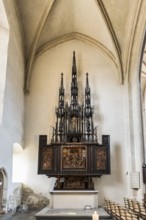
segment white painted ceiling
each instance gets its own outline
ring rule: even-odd
[[[16,6],[18,10],[19,21],[23,28],[22,34],[24,41],[25,54],[27,63],[26,90],[28,86],[27,83],[31,70],[31,66],[35,58],[36,54],[42,53],[51,46],[70,39],[79,39],[86,40],[93,44],[101,47],[108,55],[114,63],[118,71],[121,82],[123,81],[123,73],[126,69],[126,65],[128,57],[128,53],[131,47],[130,42],[134,42],[134,32],[137,28],[138,20],[142,16],[146,18],[146,13],[142,12],[146,10],[146,1],[140,0],[15,0]],[[142,67],[143,76],[146,76],[146,50],[145,50]],[[145,23],[146,19],[142,19]]]

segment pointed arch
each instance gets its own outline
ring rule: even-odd
[[[114,55],[107,47],[97,40],[91,37],[81,33],[77,32],[71,32],[71,33],[61,36],[50,41],[46,43],[39,48],[37,50],[35,54],[34,55],[34,59],[43,54],[52,48],[57,46],[58,45],[62,44],[68,41],[74,40],[78,40],[86,43],[98,48],[101,52],[102,53],[104,54],[115,70],[116,74],[118,74],[119,82],[121,82],[122,75],[118,73],[122,72],[120,71],[120,67],[115,56]],[[25,91],[28,91],[29,89],[30,78],[27,78],[27,81]]]
[[[7,199],[8,183],[8,178],[6,170],[3,166],[1,169],[0,167],[0,212],[7,211]]]
[[[27,63],[25,77],[25,79],[24,92],[27,93],[29,92],[29,81],[31,70],[35,55],[35,53],[38,41],[42,31],[48,15],[53,5],[54,1],[55,0],[49,0],[47,4],[42,15],[36,31],[31,47],[29,53]]]
[[[133,21],[133,25],[131,25],[128,33],[127,34],[127,38],[125,41],[125,50],[123,54],[124,60],[125,61],[124,66],[125,77],[125,81],[132,81],[130,80],[134,77],[139,78],[140,75],[139,68],[141,65],[141,55],[143,44],[145,32],[146,17],[145,14],[146,6],[146,2],[141,0],[136,2],[138,3],[134,6],[134,3],[132,6],[135,13],[133,13],[133,17],[131,18]],[[134,65],[135,66],[137,70],[136,74],[135,75],[132,69]]]
[[[123,83],[124,81],[123,68],[122,64],[122,60],[121,49],[117,38],[115,33],[111,22],[107,12],[103,3],[101,0],[97,0],[97,2],[99,5],[101,11],[103,15],[110,33],[113,43],[114,47],[115,46],[117,58],[117,62],[119,67],[118,69],[120,70],[118,70],[120,74],[120,82]]]

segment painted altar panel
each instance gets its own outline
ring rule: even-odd
[[[110,154],[109,147],[107,146],[101,145],[97,145],[99,146],[94,147],[93,154],[93,172],[96,173],[101,174],[99,173],[104,174],[110,174]]]
[[[52,170],[53,168],[53,149],[51,148],[42,148],[42,153],[41,168],[43,170]]]
[[[63,146],[62,145],[62,150],[61,154],[62,160],[61,159],[62,165],[62,170],[68,169],[71,170],[69,169],[76,170],[86,170],[87,164],[87,147],[83,145],[81,146],[77,145],[73,144],[75,145]]]
[[[54,144],[48,145],[43,142],[42,143],[44,136],[40,136],[39,156],[38,173],[43,174],[43,173],[49,176],[75,176],[75,175],[79,177],[82,176],[100,176],[104,174],[110,174],[110,151],[109,138],[106,134],[103,139],[103,143],[102,144],[82,143],[78,143],[58,144]],[[108,142],[105,142],[105,138],[107,140],[108,137]]]
[[[107,163],[107,153],[106,148],[100,147],[99,146],[96,150],[96,169],[98,170],[102,170],[106,169]]]

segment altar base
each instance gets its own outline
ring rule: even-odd
[[[98,208],[98,191],[92,190],[58,190],[54,190],[50,192],[51,196],[51,208],[58,209],[83,209],[86,207],[92,208],[93,209]]]

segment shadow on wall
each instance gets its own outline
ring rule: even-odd
[[[23,205],[27,205],[28,207],[28,209],[35,210],[39,210],[47,206],[48,206],[48,205],[50,201],[47,197],[43,196],[40,192],[40,194],[35,193],[32,189],[24,185],[22,187],[22,203]]]
[[[120,196],[121,191],[118,195],[116,194],[118,189],[121,189],[121,185],[122,185],[124,180],[122,179],[124,178],[123,175],[124,171],[122,169],[123,165],[124,166],[122,161],[122,147],[120,144],[116,143],[113,146],[112,144],[111,159],[111,174],[109,175],[104,175],[99,178],[93,178],[94,183],[95,187],[95,190],[99,191],[99,205],[104,206],[104,198],[108,198],[115,199],[116,196],[117,200],[117,202],[120,197]]]
[[[119,182],[121,184],[123,181],[123,175],[122,175],[124,171],[122,169],[123,165],[122,161],[125,161],[123,160],[122,159],[122,154],[121,150],[122,146],[121,145],[117,143],[117,144],[114,145],[114,149],[113,153],[115,154],[111,155],[111,160],[113,161],[112,166],[111,170],[112,168],[113,170],[116,182]]]

